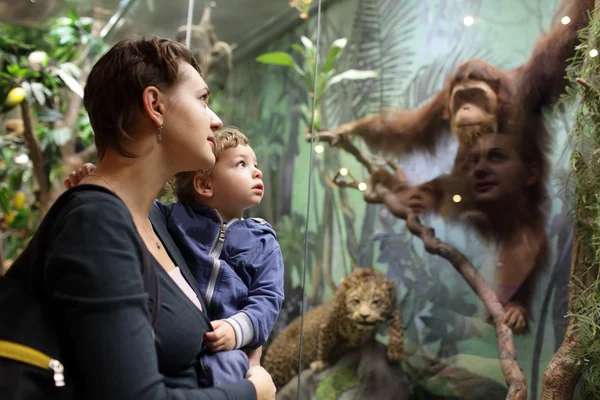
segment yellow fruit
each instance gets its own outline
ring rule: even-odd
[[[13,203],[14,207],[16,210],[20,210],[24,208],[26,200],[26,198],[25,194],[21,191],[20,191],[15,194],[15,195],[13,199]]]
[[[4,215],[4,220],[9,226],[14,221],[16,214],[15,212],[10,212]]]
[[[7,97],[5,102],[7,106],[12,107],[13,107],[19,104],[24,100],[25,96],[25,90],[21,87],[14,87],[9,93]]]

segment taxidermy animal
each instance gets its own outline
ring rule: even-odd
[[[310,367],[316,372],[333,365],[346,353],[363,345],[374,337],[378,327],[382,324],[387,325],[389,338],[387,356],[390,361],[400,361],[403,356],[403,333],[401,317],[396,304],[396,284],[381,273],[371,268],[359,268],[342,280],[332,300],[304,313],[304,319],[302,349],[302,370]],[[298,317],[274,339],[267,351],[262,364],[271,375],[276,386],[280,389],[298,373],[298,359],[300,352],[300,317]]]
[[[206,7],[200,24],[191,26],[190,51],[199,64],[202,72],[206,79],[209,86],[213,91],[217,92],[225,89],[232,66],[232,51],[230,46],[226,42],[218,41],[212,25],[210,21],[211,11],[211,7]],[[187,27],[185,25],[178,28],[176,39],[181,43],[185,43]]]

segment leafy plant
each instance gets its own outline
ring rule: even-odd
[[[338,74],[335,68],[336,64],[347,44],[347,38],[336,39],[328,50],[325,59],[316,66],[317,58],[315,45],[308,37],[301,36],[302,46],[294,43],[291,48],[302,58],[301,66],[297,63],[292,54],[283,51],[265,53],[257,57],[256,61],[265,64],[284,66],[293,69],[302,80],[309,94],[309,98],[315,98],[315,110],[318,110],[325,95],[332,86],[347,80],[362,80],[377,77],[376,71],[350,69]],[[307,121],[314,119],[315,131],[320,130],[320,123],[319,112],[312,113],[308,103],[302,105],[302,112]]]
[[[577,198],[571,206],[575,215],[573,250],[570,284],[569,320],[564,341],[546,369],[541,398],[566,398],[572,396],[576,383],[580,381],[582,394],[587,398],[596,398],[600,390],[600,348],[597,335],[600,328],[600,266],[600,160],[598,150],[600,143],[600,83],[599,60],[590,52],[595,50],[600,39],[600,7],[593,11],[588,26],[579,32],[580,43],[576,48],[576,53],[567,69],[567,78],[572,83],[562,100],[568,105],[580,103],[575,113],[574,124],[571,134],[574,149],[571,159],[573,181]],[[548,383],[560,379],[560,387]]]
[[[47,30],[32,29],[0,24],[0,115],[11,112],[0,133],[0,175],[2,179],[0,186],[0,230],[3,234],[4,251],[0,252],[0,258],[11,259],[17,254],[37,224],[40,212],[44,213],[50,202],[53,183],[59,178],[64,168],[65,154],[73,154],[68,145],[83,147],[91,143],[92,135],[89,119],[80,111],[84,87],[79,83],[85,79],[85,72],[81,67],[89,57],[95,57],[104,50],[105,44],[93,35],[93,19],[80,17],[73,11],[68,16],[57,19]],[[22,119],[14,119],[19,113]]]

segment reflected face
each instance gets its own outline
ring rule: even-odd
[[[213,153],[215,141],[212,131],[222,128],[222,122],[218,117],[208,106],[208,100],[210,92],[203,78],[192,66],[186,63],[181,63],[178,83],[166,92],[167,101],[163,129],[163,141],[162,145],[171,157],[171,161],[176,164],[181,171],[187,171],[211,168],[215,162],[215,157]]]
[[[536,177],[527,176],[528,172],[520,158],[512,136],[507,134],[485,134],[476,141],[468,157],[467,171],[468,185],[475,201],[480,203],[511,200],[517,198],[527,186],[535,183]]]
[[[435,210],[437,203],[436,195],[432,183],[425,183],[421,185],[415,186],[401,185],[396,188],[395,193],[399,201],[404,205],[408,207],[417,214],[424,213],[422,212]]]
[[[259,205],[262,199],[264,192],[264,184],[262,180],[262,173],[258,166],[256,156],[252,148],[246,145],[239,145],[222,152],[209,177],[215,203],[219,205],[218,210],[223,211],[231,217],[239,217],[247,209]]]

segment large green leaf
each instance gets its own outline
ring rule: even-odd
[[[46,96],[49,92],[50,91],[41,84],[42,83],[37,82],[33,82],[29,85],[31,86],[31,91],[34,97],[38,103],[42,106],[44,106],[46,102]]]
[[[331,46],[328,53],[326,60],[321,70],[324,73],[328,73],[333,69],[335,62],[339,57],[347,44],[347,38],[341,38],[334,41]]]
[[[56,70],[57,75],[61,78],[67,87],[83,99],[84,93],[83,88],[79,82],[65,69],[60,68]]]
[[[0,50],[9,54],[17,56],[24,56],[30,53],[34,50],[34,47],[27,44],[21,43],[4,36],[5,35],[0,35]]]
[[[376,78],[379,74],[375,71],[365,71],[350,69],[331,78],[328,83],[328,87],[335,84],[340,82],[343,80],[361,80],[365,79]]]
[[[272,52],[263,54],[257,57],[256,61],[266,64],[277,65],[292,67],[297,66],[293,58],[289,53],[279,51],[277,52]]]
[[[301,40],[306,49],[309,50],[309,51],[314,49],[314,45],[312,41],[308,38],[305,36],[301,36]]]
[[[41,108],[38,113],[38,120],[41,122],[55,122],[61,120],[64,116],[64,115],[56,110],[47,108]]]

